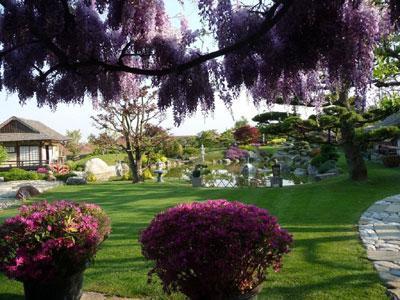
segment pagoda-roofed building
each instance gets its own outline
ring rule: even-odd
[[[0,164],[0,169],[20,168],[34,170],[40,167],[48,165],[52,163],[58,163],[64,161],[63,150],[63,144],[70,139],[59,133],[40,122],[16,117],[11,117],[0,125],[0,145],[4,146],[8,153],[7,161]]]

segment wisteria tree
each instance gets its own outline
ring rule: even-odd
[[[213,109],[217,92],[226,105],[230,105],[243,86],[247,88],[256,103],[272,103],[278,98],[288,101],[295,96],[305,103],[318,107],[324,102],[326,90],[334,90],[342,95],[354,94],[357,100],[356,107],[361,110],[365,108],[365,96],[367,87],[371,82],[374,63],[374,49],[382,36],[397,28],[400,12],[398,0],[256,0],[249,0],[241,4],[237,1],[225,0],[189,0],[197,5],[200,22],[206,27],[201,30],[192,30],[183,18],[179,29],[174,28],[170,22],[162,0],[141,0],[131,1],[109,0],[0,0],[0,32],[2,76],[1,85],[9,91],[18,93],[21,102],[36,96],[39,105],[56,106],[58,102],[81,103],[87,94],[95,99],[101,98],[110,103],[118,99],[121,92],[119,76],[123,71],[137,75],[136,88],[146,78],[151,78],[152,84],[158,88],[158,105],[162,110],[172,106],[176,123],[199,108],[208,111]],[[214,38],[218,48],[206,53],[199,48],[199,40],[203,34]],[[342,97],[342,107],[350,106],[347,98]]]

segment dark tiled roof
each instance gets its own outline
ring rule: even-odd
[[[69,140],[69,138],[59,133],[38,121],[25,119],[22,118],[12,117],[0,124],[0,129],[6,125],[10,122],[15,120],[19,122],[32,129],[33,133],[0,133],[0,142],[30,141],[48,140],[59,141],[65,141]]]

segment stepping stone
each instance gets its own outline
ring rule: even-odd
[[[390,299],[395,300],[396,300],[400,299],[400,289],[389,289],[388,292],[389,297],[390,295]]]
[[[375,225],[374,227],[379,239],[386,240],[400,240],[400,229],[398,226],[392,225]]]
[[[395,251],[391,251],[373,250],[368,250],[367,253],[368,259],[374,261],[393,261],[400,260],[400,252]]]
[[[400,280],[397,280],[393,281],[388,281],[386,284],[389,288],[400,289]]]
[[[385,212],[388,207],[387,205],[375,205],[371,206],[367,211],[370,212],[378,213]]]
[[[385,210],[387,212],[392,212],[396,213],[400,211],[400,205],[398,204],[392,204],[388,206]]]

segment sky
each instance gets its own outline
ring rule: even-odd
[[[24,105],[20,105],[18,96],[14,94],[7,94],[4,90],[0,92],[0,123],[12,116],[14,116],[41,121],[50,127],[64,134],[68,130],[80,129],[85,138],[92,133],[99,133],[90,117],[96,114],[91,104],[90,99],[87,99],[83,105],[70,105],[60,104],[55,112],[46,107],[38,108],[34,99],[28,102]],[[236,121],[243,116],[249,120],[259,113],[265,112],[269,109],[263,106],[256,108],[247,94],[243,92],[240,96],[234,103],[231,111],[219,100],[217,100],[215,111],[206,116],[199,112],[186,119],[179,127],[174,126],[171,110],[166,112],[167,119],[162,123],[163,127],[170,129],[171,133],[175,135],[193,135],[203,130],[216,129],[220,132],[232,127]],[[201,25],[196,14],[196,9],[190,4],[183,7],[174,0],[166,0],[166,7],[173,23],[179,23],[180,15],[185,15],[192,28],[197,28]],[[284,112],[285,108],[280,107],[276,109]],[[213,48],[213,45],[207,45],[207,47]]]

